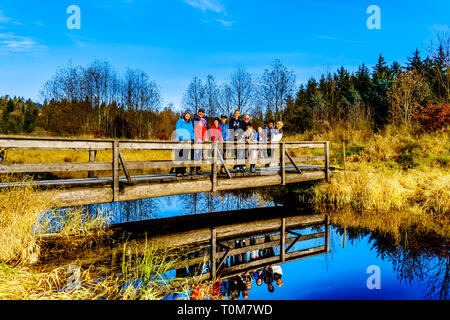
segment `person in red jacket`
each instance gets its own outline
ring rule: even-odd
[[[214,142],[218,142],[223,143],[223,137],[221,128],[219,124],[219,118],[216,117],[213,122],[213,123],[210,127],[210,133],[211,141]]]
[[[201,143],[204,142],[208,141],[208,135],[207,128],[204,121],[198,121],[195,125],[194,131],[195,139],[194,151],[195,157],[195,161],[205,160],[206,158],[204,153],[202,149]],[[200,174],[199,175],[203,174],[201,167],[197,167],[196,174]]]
[[[216,142],[218,142],[217,147],[217,151],[222,158],[223,159],[224,154],[223,149],[223,145],[224,141],[222,131],[222,129],[220,125],[220,121],[218,117],[217,116],[214,120],[213,124],[211,125],[209,130],[210,132],[211,141]],[[225,168],[222,166],[220,170],[220,174],[225,174]]]

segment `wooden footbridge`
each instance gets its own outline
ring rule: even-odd
[[[43,193],[52,192],[53,206],[60,207],[124,201],[182,194],[220,191],[289,184],[316,180],[329,179],[332,169],[329,164],[329,142],[303,141],[281,142],[264,145],[256,143],[227,143],[223,145],[213,142],[198,144],[168,141],[121,140],[52,138],[40,138],[0,136],[0,150],[50,150],[57,153],[63,150],[71,150],[75,152],[89,152],[89,162],[23,163],[9,163],[7,158],[0,166],[0,174],[72,172],[87,172],[87,178],[72,179],[36,180],[32,182]],[[131,170],[148,170],[200,166],[208,169],[201,175],[191,175],[179,177],[174,174],[150,174],[130,175]],[[139,152],[144,150],[163,151],[171,150],[172,160],[133,161],[127,160],[127,151]],[[296,157],[292,156],[294,149],[319,149],[321,154]],[[240,173],[230,167],[237,165],[251,165],[256,164],[256,173]],[[111,154],[110,161],[96,161],[97,151],[105,151]],[[202,153],[204,157],[192,160],[186,157],[190,150]],[[110,172],[110,176],[94,177],[99,171]],[[181,149],[185,150],[184,158],[175,157]],[[272,150],[270,157],[260,155],[267,149]],[[0,188],[10,187],[13,183],[0,183]],[[218,166],[225,167],[225,173],[219,173]],[[30,182],[14,183],[19,186]]]

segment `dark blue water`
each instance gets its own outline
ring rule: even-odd
[[[95,214],[111,216],[110,223],[114,224],[119,223],[130,222],[161,218],[195,214],[200,214],[210,212],[229,211],[265,207],[272,207],[278,205],[270,199],[264,199],[260,195],[252,193],[227,193],[219,194],[201,193],[199,194],[190,194],[140,200],[123,202],[102,204],[87,206],[90,211]]]
[[[380,253],[380,248],[373,234],[369,233],[352,240],[346,239],[345,249],[343,245],[343,235],[339,227],[331,225],[330,230],[330,248],[331,252],[295,261],[279,264],[282,270],[282,285],[278,286],[273,281],[274,291],[270,292],[267,284],[263,283],[258,286],[254,280],[248,294],[248,300],[382,300],[421,300],[425,299],[448,300],[450,295],[448,291],[450,271],[450,261],[447,255],[442,256],[430,254],[417,255],[412,253],[416,259],[410,259],[408,249],[397,247],[393,253]],[[294,246],[295,250],[310,246],[323,245],[323,240],[310,240],[304,243]],[[242,291],[237,300],[244,300]],[[176,296],[180,299],[188,299],[188,296]],[[379,280],[374,281],[377,275]],[[170,295],[169,299],[175,298]]]
[[[338,233],[336,227],[332,226],[330,232],[330,253],[282,264],[281,265],[283,273],[282,279],[284,283],[281,287],[275,286],[274,292],[269,292],[267,285],[253,286],[249,293],[249,299],[287,299],[291,300],[340,299],[426,299],[431,292],[427,289],[427,280],[431,280],[429,276],[425,281],[417,279],[409,283],[401,279],[399,274],[394,268],[392,262],[388,259],[384,259],[379,256],[369,235],[353,241],[347,241],[343,249],[343,236]],[[379,288],[368,289],[367,281],[375,272],[366,270],[371,266],[378,266],[380,273]],[[427,266],[431,267],[435,264],[446,263],[433,258]],[[431,298],[435,297],[434,292]]]

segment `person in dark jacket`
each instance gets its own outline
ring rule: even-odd
[[[264,269],[264,283],[267,284],[269,293],[274,291],[273,281],[274,283],[274,274],[271,266],[266,266]]]
[[[247,254],[246,252],[244,253],[238,254],[232,257],[234,266],[237,265],[248,262],[247,261]],[[242,248],[244,248],[246,245],[245,240],[236,240],[235,243],[235,249]]]
[[[244,133],[242,138],[246,143],[246,144],[250,143],[250,139],[253,134],[251,130],[252,126],[251,122],[250,121],[250,116],[246,113],[243,118],[242,125],[242,129]],[[249,159],[248,158],[249,156],[248,149],[246,146],[245,150],[240,150],[241,152],[241,158]],[[240,166],[240,171],[244,173],[246,172],[246,166],[245,164]]]
[[[242,125],[242,130],[245,132],[249,126],[253,126],[252,125],[250,121],[250,116],[247,114],[245,114],[243,118]]]
[[[275,129],[274,127],[275,123],[274,120],[270,120],[264,130],[266,138],[267,146],[266,154],[268,159],[272,158],[273,151],[270,144],[271,144],[272,140],[272,136]],[[265,167],[269,167],[271,163],[267,163]]]
[[[242,120],[239,119],[240,115],[240,111],[239,110],[235,110],[233,117],[231,118],[229,122],[229,126],[230,130],[232,130],[233,137],[236,138],[239,133],[240,135],[239,129],[243,130],[242,129]]]
[[[241,140],[243,133],[244,135],[243,125],[243,121],[239,119],[240,115],[240,111],[236,109],[233,116],[234,117],[230,119],[229,125],[233,138],[234,142],[236,143]],[[240,171],[241,169],[241,165],[235,165],[234,168],[235,170]],[[238,154],[239,156],[238,150],[235,150],[234,155],[238,161]]]

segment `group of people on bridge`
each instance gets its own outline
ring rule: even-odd
[[[231,148],[226,148],[226,143],[257,143],[268,145],[275,142],[279,142],[282,138],[283,132],[283,123],[279,120],[275,125],[275,121],[270,120],[264,128],[260,127],[254,128],[250,120],[250,115],[246,114],[240,119],[240,110],[235,110],[232,118],[229,121],[227,115],[222,115],[220,118],[216,117],[210,125],[205,118],[205,110],[201,107],[195,116],[189,110],[185,111],[176,124],[175,136],[174,137],[176,141],[190,142],[179,149],[175,155],[177,161],[186,161],[190,160],[197,161],[206,160],[211,154],[211,150],[208,154],[198,147],[191,148],[192,143],[196,144],[200,144],[204,142],[217,142],[217,151],[223,159],[257,159],[258,157],[268,159],[274,157],[274,150],[269,147],[249,150],[242,148],[237,149]],[[188,175],[186,167],[175,168],[175,173],[179,177]],[[233,167],[238,172],[246,173],[246,165],[238,164]],[[201,167],[195,167],[191,168],[191,175],[203,174]],[[255,164],[250,164],[250,172],[256,173]],[[225,174],[225,168],[223,165],[219,173]]]

